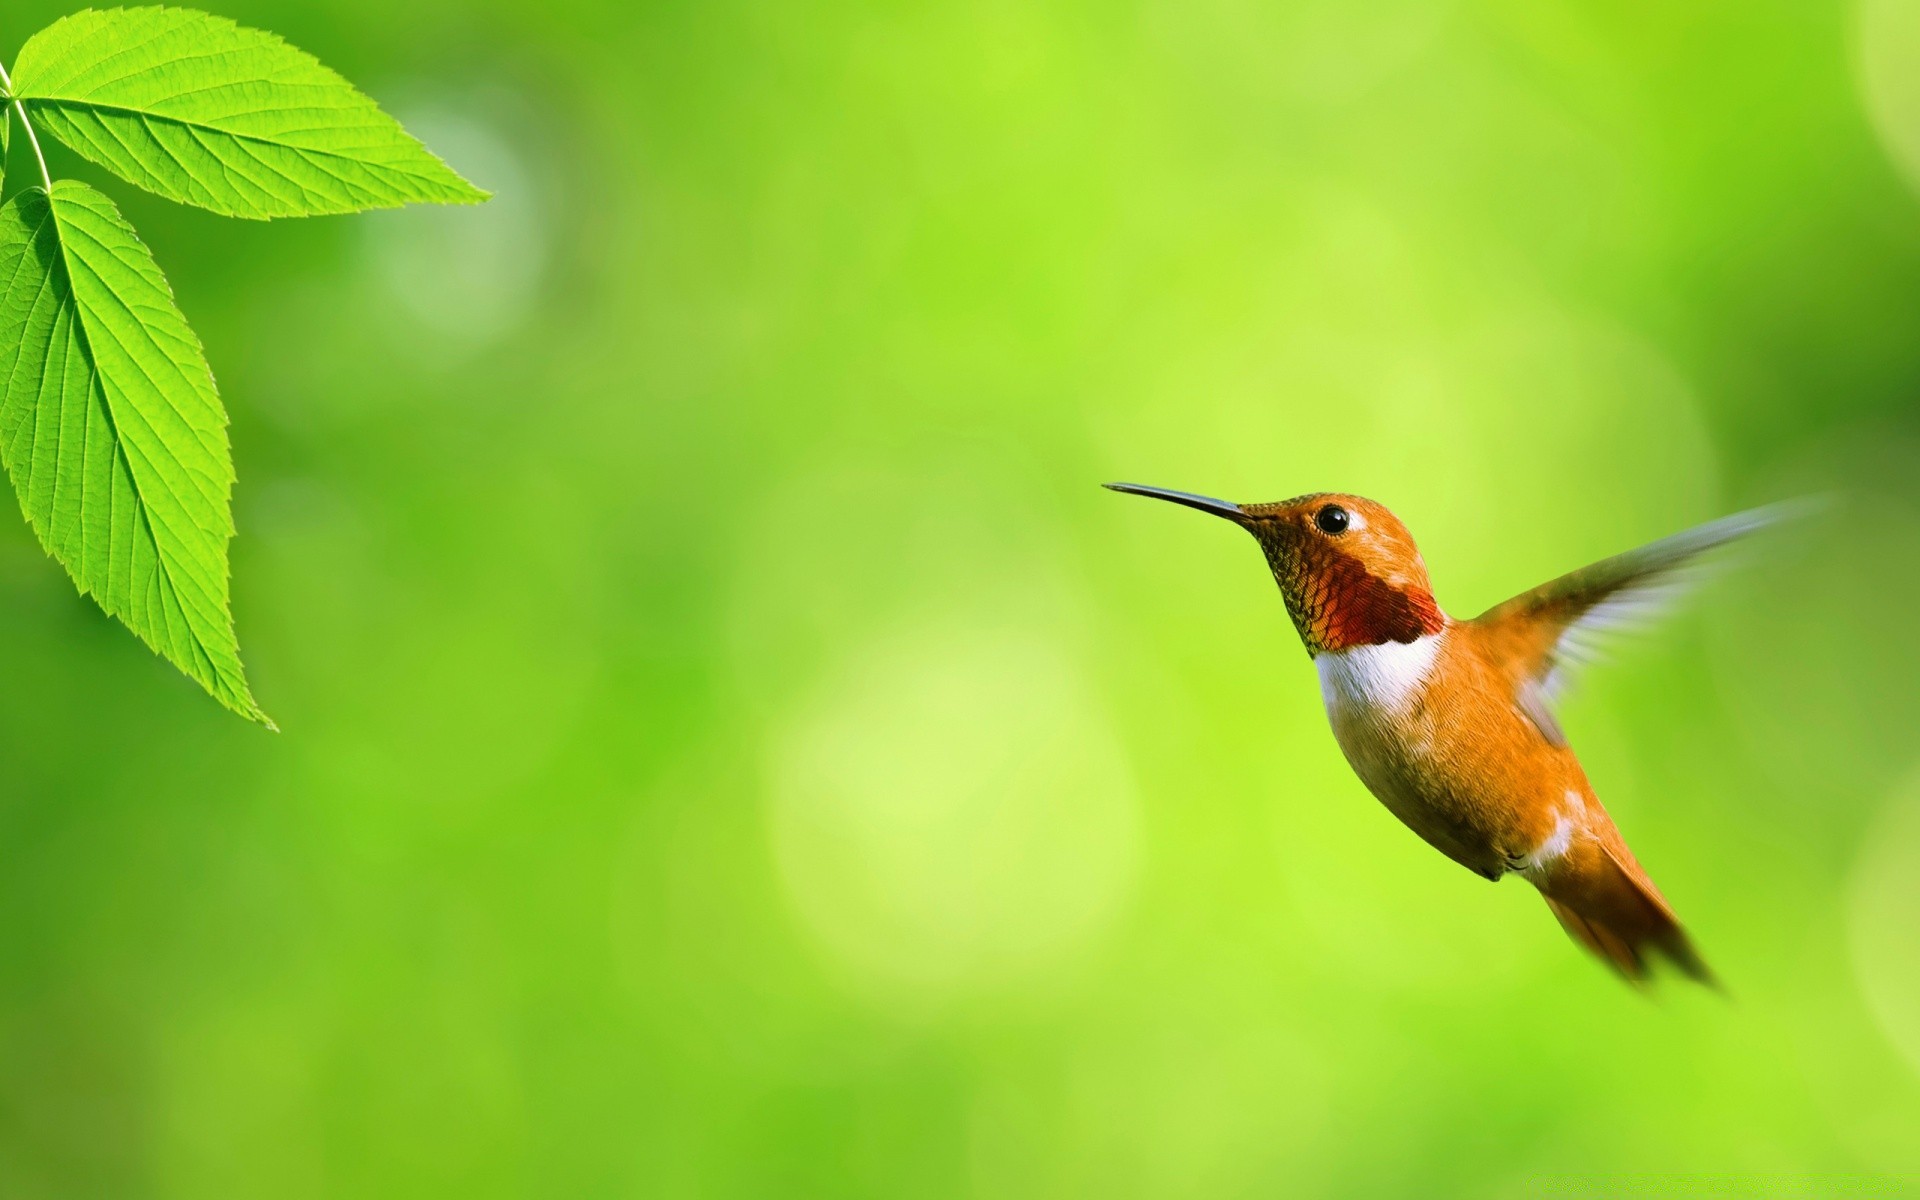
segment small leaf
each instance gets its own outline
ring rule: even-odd
[[[232,533],[229,494],[233,478],[224,411],[197,339],[174,304],[169,286],[136,234],[106,197],[78,181],[59,181],[49,192],[32,187],[0,207],[0,454],[35,533],[81,589],[227,706],[247,717],[267,721],[250,694],[239,659],[229,608],[227,546]]]
[[[4,186],[6,162],[10,143],[11,104],[0,99],[0,195],[4,195]]]
[[[30,37],[15,63],[14,88],[34,125],[132,183],[171,199],[232,216],[255,218],[341,213],[420,202],[472,203],[486,198],[339,75],[275,35],[194,10],[149,7],[77,12]]]

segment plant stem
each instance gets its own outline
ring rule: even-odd
[[[52,185],[50,177],[39,142],[21,101],[12,94],[12,84],[4,66],[0,64],[0,88],[4,88],[14,112],[26,133],[35,156],[43,183],[43,190],[50,194]]]

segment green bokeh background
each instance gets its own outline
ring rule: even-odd
[[[80,598],[18,520],[0,520],[0,1193],[8,1197],[1528,1196],[1549,1185],[1676,1172],[1813,1189],[1920,1178],[1920,81],[1920,0],[1740,0],[1664,5],[1561,0],[836,4],[241,0],[219,10],[320,54],[498,197],[487,207],[255,225],[170,207],[53,150],[54,168],[103,185],[145,235],[205,342],[231,412],[238,472],[233,596],[243,650],[278,737],[232,718]],[[1444,606],[1464,616],[1562,570],[1741,506],[1813,491],[1840,497],[1581,688],[1565,718],[1598,789],[1734,994],[1629,992],[1571,946],[1524,883],[1483,884],[1401,830],[1348,773],[1325,727],[1314,679],[1252,545],[1227,525],[1096,489],[1113,477],[1265,500],[1331,487],[1380,498],[1419,534]],[[10,3],[0,55],[69,6]]]

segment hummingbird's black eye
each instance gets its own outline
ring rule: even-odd
[[[1350,525],[1350,515],[1345,509],[1337,505],[1329,504],[1318,510],[1314,517],[1315,524],[1323,532],[1330,535],[1336,535],[1345,531]]]

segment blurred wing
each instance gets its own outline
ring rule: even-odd
[[[1706,553],[1805,510],[1804,502],[1765,507],[1729,516],[1576,570],[1495,606],[1473,621],[1521,664],[1517,702],[1552,744],[1566,744],[1552,707],[1576,669],[1603,656],[1604,647],[1620,634],[1643,628],[1666,611],[1710,570]]]

